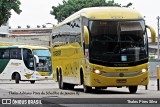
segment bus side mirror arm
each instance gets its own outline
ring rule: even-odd
[[[36,60],[37,61],[35,61],[37,65],[39,63],[39,59],[37,55],[34,55],[34,56]]]
[[[84,39],[85,45],[89,45],[89,32],[87,26],[84,26]]]
[[[156,42],[156,32],[155,31],[151,26],[147,25],[146,24],[146,28],[148,28],[150,30],[151,34],[151,42],[154,42],[152,43]]]

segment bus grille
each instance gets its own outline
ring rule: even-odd
[[[119,73],[115,72],[117,73],[113,72],[101,72],[101,75],[111,77],[129,77],[136,76],[142,74],[142,71],[137,71],[135,72],[117,72]]]

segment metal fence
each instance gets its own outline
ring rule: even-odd
[[[153,78],[151,77],[155,78],[154,77],[156,78],[156,66],[159,65],[160,67],[160,60],[155,60],[153,61],[149,61],[149,65],[150,77]]]
[[[4,38],[0,37],[0,43],[6,43],[13,44],[26,45],[30,45],[43,46],[47,46],[48,48],[49,44],[49,41],[45,41],[33,40],[24,39],[16,38]]]

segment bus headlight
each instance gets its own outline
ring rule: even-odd
[[[100,70],[94,70],[94,73],[99,74],[101,73]]]
[[[147,69],[142,69],[143,74],[144,73],[147,72]]]
[[[101,71],[90,67],[91,66],[87,66],[87,70],[93,72],[97,74],[101,74]]]

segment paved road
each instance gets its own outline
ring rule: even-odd
[[[105,90],[93,90],[92,93],[83,93],[83,91],[82,86],[77,86],[76,85],[75,90],[62,90],[58,89],[58,87],[57,83],[52,80],[44,81],[38,81],[34,84],[30,84],[29,82],[20,82],[20,84],[15,84],[14,81],[0,81],[0,98],[37,98],[35,99],[41,98],[44,100],[42,101],[48,103],[57,104],[54,106],[60,106],[75,107],[74,103],[75,104],[81,104],[85,103],[86,104],[91,107],[105,107],[105,104],[102,104],[105,102],[106,104],[106,102],[110,104],[117,103],[117,104],[121,102],[124,103],[126,103],[128,99],[135,100],[135,101],[144,100],[143,98],[150,98],[146,100],[157,98],[157,99],[154,100],[159,100],[158,102],[160,105],[160,91],[157,91],[157,83],[156,79],[151,79],[147,90],[146,91],[144,86],[140,86],[136,94],[130,94],[127,88],[120,88],[110,87]],[[78,99],[82,98],[81,99],[81,100]],[[61,105],[58,104],[60,103]]]
[[[139,86],[138,90],[136,94],[130,94],[127,88],[125,87],[121,88],[109,87],[105,90],[93,90],[92,93],[83,93],[83,91],[82,86],[77,86],[76,85],[75,90],[62,90],[58,89],[58,84],[52,80],[40,81],[36,81],[36,83],[35,84],[31,84],[28,82],[20,82],[20,84],[15,84],[14,81],[0,81],[0,98],[4,97],[7,98],[13,97],[14,98],[36,98],[44,98],[42,97],[49,98],[89,98],[129,98],[127,97],[134,98],[160,98],[160,91],[157,91],[157,83],[156,79],[151,79],[147,90],[146,91],[144,86]]]

